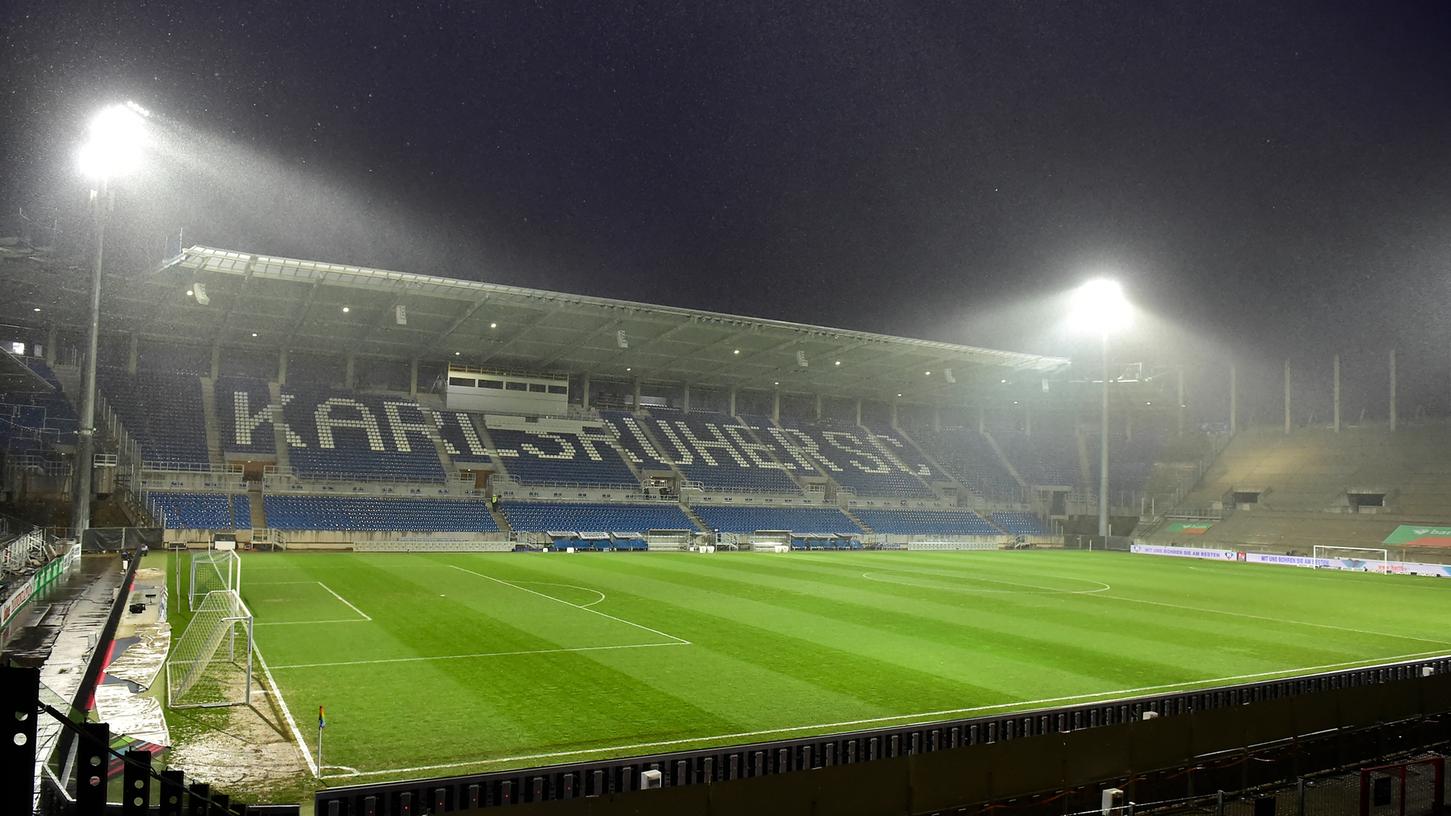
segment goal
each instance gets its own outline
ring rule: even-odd
[[[1445,787],[1445,759],[1438,755],[1426,755],[1395,763],[1366,768],[1360,770],[1360,816],[1414,816],[1444,813]]]
[[[1388,560],[1387,550],[1383,548],[1348,547],[1321,545],[1314,545],[1313,554],[1318,567],[1358,571],[1385,572]]]
[[[206,596],[212,592],[220,590],[231,590],[240,594],[241,560],[235,551],[221,550],[209,550],[192,555],[190,563],[190,579],[188,595],[188,609],[195,611]]]
[[[167,703],[170,708],[215,707],[250,703],[252,680],[253,616],[235,590],[225,589],[208,593],[202,600],[186,629],[176,642],[166,665]]]

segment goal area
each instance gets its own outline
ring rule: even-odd
[[[1323,545],[1314,545],[1313,554],[1318,566],[1336,569],[1359,571],[1385,572],[1388,560],[1388,551],[1383,548],[1352,547]]]
[[[188,608],[194,612],[210,593],[222,590],[229,590],[240,594],[241,564],[240,558],[234,550],[209,550],[191,555],[190,564],[188,598]]]
[[[235,590],[225,589],[208,593],[194,612],[192,619],[174,646],[166,664],[167,705],[172,708],[211,707],[249,704],[252,684],[253,616]]]

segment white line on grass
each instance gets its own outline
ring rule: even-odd
[[[1197,607],[1172,603],[1132,598],[1115,595],[1098,595],[1104,599],[1159,606],[1219,615],[1233,616],[1265,621],[1280,624],[1290,624],[1320,628],[1388,638],[1394,638],[1438,644],[1444,646],[1451,646],[1451,641],[1434,639],[1401,634],[1388,633],[1330,624],[1302,621],[1280,617],[1275,617],[1223,610]]]
[[[390,658],[280,665],[276,666],[277,671],[285,670],[329,667],[435,661],[546,654],[583,652],[682,646],[691,644],[683,642],[671,642],[667,643],[652,643],[526,650],[398,658]]]
[[[368,621],[374,620],[372,618],[319,580],[316,583],[363,618]]]
[[[592,593],[598,596],[597,599],[586,604],[581,604],[579,608],[584,608],[591,607],[605,600],[607,596],[603,592],[593,589],[569,584],[553,582],[527,581],[520,581],[516,583],[522,584],[552,586],[556,586],[570,588]]]
[[[462,567],[450,564],[451,568],[467,573],[525,592],[578,609],[610,619],[675,641],[682,645],[690,645],[690,641],[670,634],[599,611],[588,606],[576,604],[500,579]]]
[[[274,692],[273,696],[279,706],[290,731],[305,762],[314,777],[321,778],[322,774],[305,743],[295,720],[291,714],[280,688],[273,677],[259,647],[254,640],[253,645],[253,651],[268,685]]]
[[[326,779],[349,778],[440,770],[452,768],[555,759],[600,753],[630,751],[651,748],[661,748],[703,742],[714,742],[820,729],[842,728],[924,718],[939,719],[945,716],[978,713],[1008,708],[1038,706],[1054,703],[1092,700],[1105,703],[1120,695],[1133,695],[1198,685],[1208,685],[1377,664],[1445,654],[1442,650],[1396,656],[1213,678],[1057,697],[871,718],[665,740],[547,753],[542,753],[343,774],[327,775]],[[904,727],[923,723],[904,722]]]
[[[1077,590],[1054,588],[989,578],[979,575],[971,576],[968,580],[987,582],[1033,589],[1036,592],[1024,592],[1020,590],[1002,589],[984,589],[905,582],[879,577],[882,573],[864,572],[860,576],[871,581],[923,589],[940,589],[975,594],[1065,594],[1072,595],[1101,593],[1113,589],[1110,585],[1100,581],[1076,578],[1066,579],[1099,585],[1095,589]]]
[[[312,620],[284,621],[272,621],[254,622],[254,626],[308,625],[338,624],[347,623],[361,623],[371,621],[371,618],[366,619],[360,618],[350,618],[346,619]]]

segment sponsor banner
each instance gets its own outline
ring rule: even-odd
[[[1213,522],[1172,522],[1167,525],[1166,529],[1168,533],[1176,535],[1195,536],[1205,535],[1213,526]]]
[[[1451,527],[1424,525],[1400,525],[1386,537],[1382,543],[1387,544],[1404,546],[1451,547]]]
[[[1451,565],[1414,562],[1368,560],[1351,558],[1317,558],[1305,556],[1244,552],[1226,550],[1134,544],[1131,549],[1132,553],[1214,560],[1236,560],[1246,563],[1342,570],[1347,571],[1372,572],[1451,578]]]
[[[1240,556],[1235,550],[1208,549],[1138,544],[1133,544],[1130,552],[1141,554],[1216,560],[1235,560]]]

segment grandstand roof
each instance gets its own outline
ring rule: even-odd
[[[1067,368],[1067,359],[542,290],[192,246],[151,274],[108,280],[103,305],[111,330],[129,323],[145,336],[192,344],[410,359],[447,359],[488,368],[588,372],[597,377],[690,383],[705,386],[773,389],[887,399],[902,391],[911,400],[943,396],[1013,370],[1043,375]],[[6,263],[6,278],[15,270],[17,299],[0,317],[26,324],[30,299],[44,299],[47,310],[60,305],[39,279],[19,280],[24,261]],[[67,297],[74,314],[51,317],[78,327],[85,298]],[[205,289],[205,304],[192,293],[197,282]],[[398,323],[396,306],[405,307],[406,323]],[[957,385],[946,383],[945,370],[951,370]],[[84,286],[84,281],[65,281],[62,286]],[[805,354],[806,368],[798,364],[797,352]]]

